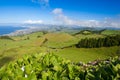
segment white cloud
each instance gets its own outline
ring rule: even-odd
[[[55,14],[55,20],[60,22],[61,24],[70,25],[75,25],[86,26],[91,27],[95,25],[95,26],[98,25],[98,21],[94,20],[84,20],[86,21],[81,20],[77,21],[79,20],[74,20],[69,18],[63,14],[63,10],[61,8],[57,8],[53,10],[52,13]]]
[[[62,14],[62,9],[61,8],[57,8],[53,10],[52,13],[55,14]]]
[[[73,25],[74,23],[74,21],[70,19],[66,16],[63,14],[63,10],[61,8],[57,8],[53,10],[52,13],[55,14],[55,20],[56,20],[63,24],[69,25]]]
[[[114,27],[120,27],[120,16],[119,15],[111,18],[106,18],[104,21],[104,25],[106,25]]]
[[[42,24],[44,22],[41,20],[27,20],[22,23],[31,24]]]
[[[80,21],[75,21],[76,25],[83,26],[92,27],[97,26],[98,28],[99,24],[100,26],[99,21],[95,20],[78,20]]]
[[[70,25],[74,24],[74,21],[70,19],[66,16],[62,14],[60,14],[56,16],[56,20],[62,22],[64,24]]]
[[[63,10],[61,8],[57,8],[52,11],[52,12],[55,16],[55,21],[57,21],[59,23],[67,25],[77,25],[81,26],[94,27],[120,27],[120,16],[118,16],[115,18],[106,18],[102,20],[104,21],[92,20],[78,20],[70,19],[68,16],[64,15]]]
[[[32,2],[37,3],[38,3],[43,7],[48,7],[49,5],[49,0],[32,0]]]

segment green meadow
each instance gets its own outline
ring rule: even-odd
[[[81,34],[74,35],[67,33],[64,32],[54,33],[51,32],[45,33],[41,31],[42,32],[37,32],[25,35],[19,36],[9,37],[12,39],[0,39],[0,67],[1,67],[7,64],[12,61],[22,57],[27,54],[27,55],[32,54],[44,52],[42,53],[53,53],[57,55],[72,61],[73,62],[80,62],[82,61],[86,63],[90,61],[93,61],[97,59],[102,59],[102,60],[107,58],[111,56],[115,56],[117,55],[116,53],[119,48],[119,46],[108,47],[96,48],[76,48],[74,45],[78,43],[81,39],[88,38],[96,38],[103,37],[107,36],[104,34],[106,34],[110,35],[107,29],[106,31],[104,31],[100,34]],[[114,30],[113,33],[111,30],[111,34],[114,34]],[[88,31],[87,33],[89,33]],[[118,31],[117,32],[118,34]]]
[[[93,49],[89,48],[88,49],[84,48],[79,48],[81,49],[77,48],[72,47],[74,48],[70,48],[59,50],[56,52],[57,54],[58,55],[65,58],[70,60],[74,62],[85,62],[86,63],[90,61],[97,60],[102,60],[110,57],[111,56],[116,56],[116,51],[117,51],[119,47],[115,46],[114,47],[110,47],[108,48],[104,47],[100,48],[91,48]]]
[[[106,30],[101,33],[103,35],[115,35],[120,34],[120,30]]]

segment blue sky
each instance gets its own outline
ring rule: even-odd
[[[90,26],[108,26],[119,27],[120,25],[120,0],[0,0],[0,23],[24,23],[41,24],[62,24],[73,25]]]

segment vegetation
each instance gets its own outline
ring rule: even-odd
[[[68,46],[70,46],[77,43],[78,41],[75,37],[70,35],[71,34],[63,33],[49,33],[45,35],[42,37],[47,39],[47,42],[43,45],[49,48],[62,48]]]
[[[105,47],[115,46],[119,46],[120,44],[120,35],[115,35],[117,36],[108,36],[104,38],[100,38],[96,39],[97,38],[92,38],[86,39],[88,38],[82,39],[80,39],[82,40],[77,43],[79,44],[76,44],[76,47],[79,48],[92,48]]]
[[[13,40],[13,39],[8,36],[0,36],[0,40],[1,39]]]
[[[103,35],[120,35],[120,30],[105,30],[100,33]]]
[[[90,38],[97,38],[95,39],[100,38],[104,38],[106,36],[99,34],[91,34],[87,35],[79,34],[74,36],[78,39],[78,43],[81,39]]]
[[[111,58],[104,61],[97,62],[94,64],[95,63],[89,64],[77,63],[73,63],[64,59],[61,58],[53,54],[35,54],[31,56],[26,56],[22,59],[20,59],[14,62],[15,63],[10,63],[9,65],[4,67],[1,69],[0,70],[0,80],[119,80],[120,78],[120,61],[119,57]]]
[[[104,29],[100,30],[81,30],[81,31],[74,34],[75,35],[81,34],[85,35],[94,34],[100,34],[104,31],[106,30]]]
[[[78,43],[81,39],[90,38],[96,38],[96,39],[100,38],[104,38],[106,36],[99,34],[90,34],[86,35],[82,34],[78,34],[74,36],[64,32],[65,33],[61,33],[55,32],[57,33],[51,33],[42,31],[40,32],[36,32],[34,33],[21,36],[9,37],[10,38],[14,40],[6,39],[0,39],[0,67],[1,67],[7,64],[11,61],[15,60],[22,57],[23,55],[27,54],[27,55],[35,53],[44,52],[42,53],[47,53],[51,52],[56,54],[57,55],[70,60],[76,62],[82,61],[88,63],[86,62],[92,61],[98,59],[105,59],[111,56],[115,56],[120,54],[117,53],[119,53],[118,46],[109,47],[95,48],[90,49],[82,48],[77,48],[73,46]]]
[[[57,49],[50,51],[52,52],[59,56],[72,61],[75,62],[80,62],[81,61],[87,63],[90,61],[98,60],[102,60],[108,58],[112,56],[113,57],[118,55],[120,54],[117,54],[119,50],[119,47],[117,46],[113,46],[115,47],[109,47],[95,48],[78,48],[74,47],[61,49]]]

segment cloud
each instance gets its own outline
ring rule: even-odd
[[[62,22],[64,24],[70,25],[74,24],[74,21],[70,19],[66,16],[62,14],[60,14],[56,16],[56,20]]]
[[[80,20],[74,20],[69,18],[68,16],[64,15],[63,10],[61,8],[57,8],[52,11],[52,12],[55,16],[55,20],[62,24],[69,25],[73,25],[86,26],[91,27],[91,26],[99,24],[98,23],[98,21],[94,20],[84,20],[86,21]]]
[[[42,24],[44,22],[41,20],[27,20],[22,23],[29,24]]]
[[[55,14],[62,14],[62,12],[63,12],[61,8],[57,8],[53,10],[52,13]]]
[[[48,7],[49,5],[49,0],[32,0],[32,2],[40,4],[42,7]]]
[[[83,26],[92,27],[97,26],[97,27],[101,25],[99,24],[100,22],[96,20],[78,20],[80,21],[75,21],[76,25]]]
[[[56,20],[62,23],[63,24],[69,25],[73,25],[74,23],[74,21],[70,19],[66,16],[63,14],[63,10],[61,8],[57,8],[53,10],[52,13],[55,14],[55,20]]]
[[[52,11],[52,12],[55,16],[55,21],[56,21],[61,24],[68,25],[76,25],[80,26],[93,27],[120,27],[120,16],[118,16],[114,18],[106,18],[102,20],[104,21],[92,20],[78,20],[70,19],[68,16],[64,15],[62,8],[57,8]]]
[[[106,25],[114,27],[120,27],[120,16],[119,15],[111,18],[105,18],[104,23],[104,25]]]

